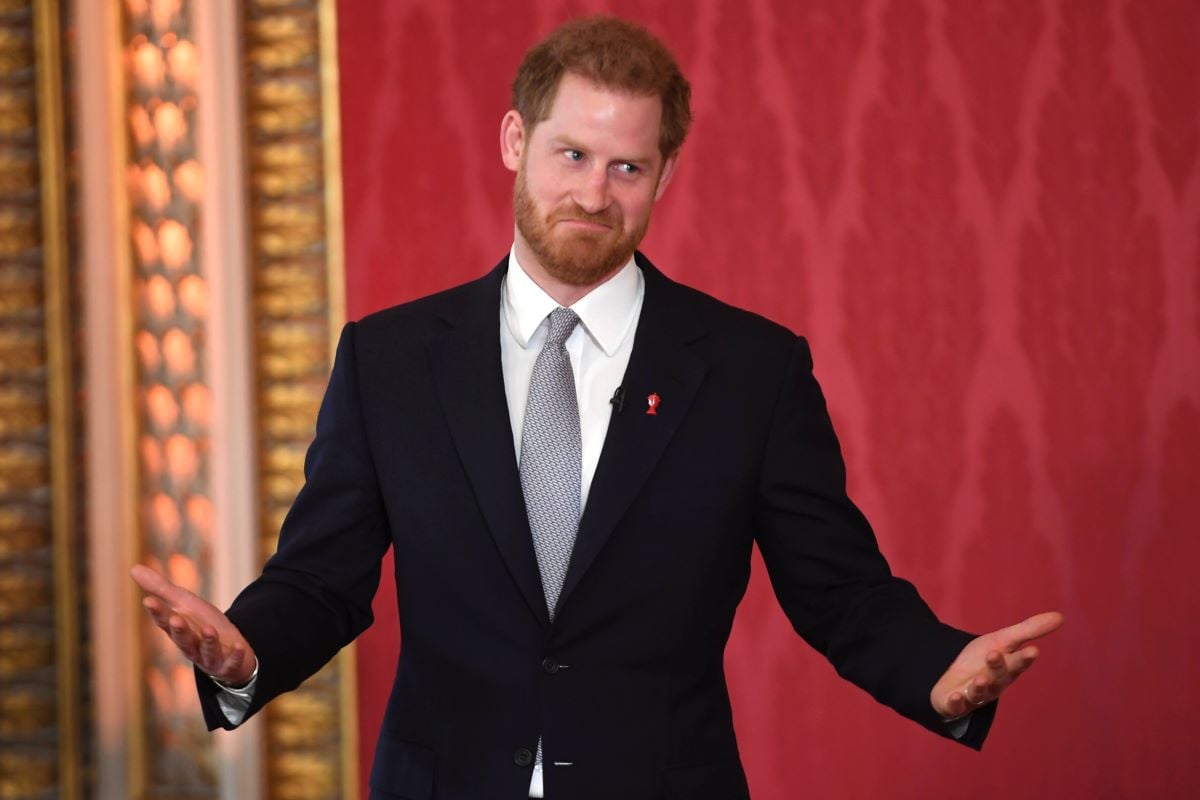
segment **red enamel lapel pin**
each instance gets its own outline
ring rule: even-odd
[[[661,402],[661,397],[656,393],[651,393],[647,398],[648,407],[646,413],[648,415],[657,415],[657,409]]]

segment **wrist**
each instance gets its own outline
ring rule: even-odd
[[[231,690],[238,691],[245,689],[256,680],[259,670],[259,665],[256,658],[254,668],[249,676],[241,681],[228,681],[213,675],[207,673],[209,678],[223,688]]]

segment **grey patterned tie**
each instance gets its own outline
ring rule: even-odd
[[[568,308],[559,307],[549,314],[550,330],[533,367],[521,441],[520,478],[548,612],[553,619],[577,533],[580,516],[582,449],[578,404],[570,357],[563,345],[579,322],[578,316]]]

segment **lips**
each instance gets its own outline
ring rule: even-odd
[[[563,218],[556,221],[584,227],[587,229],[610,229],[612,226],[606,223],[591,220],[574,218]]]
[[[572,203],[560,208],[549,216],[549,224],[554,225],[561,222],[570,223],[576,223],[578,227],[587,228],[619,229],[620,216],[612,212],[616,209],[607,209],[607,213],[592,214],[586,211],[581,207]]]

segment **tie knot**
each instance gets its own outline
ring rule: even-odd
[[[576,313],[567,307],[558,307],[549,314],[550,328],[544,347],[562,347],[580,320]]]

